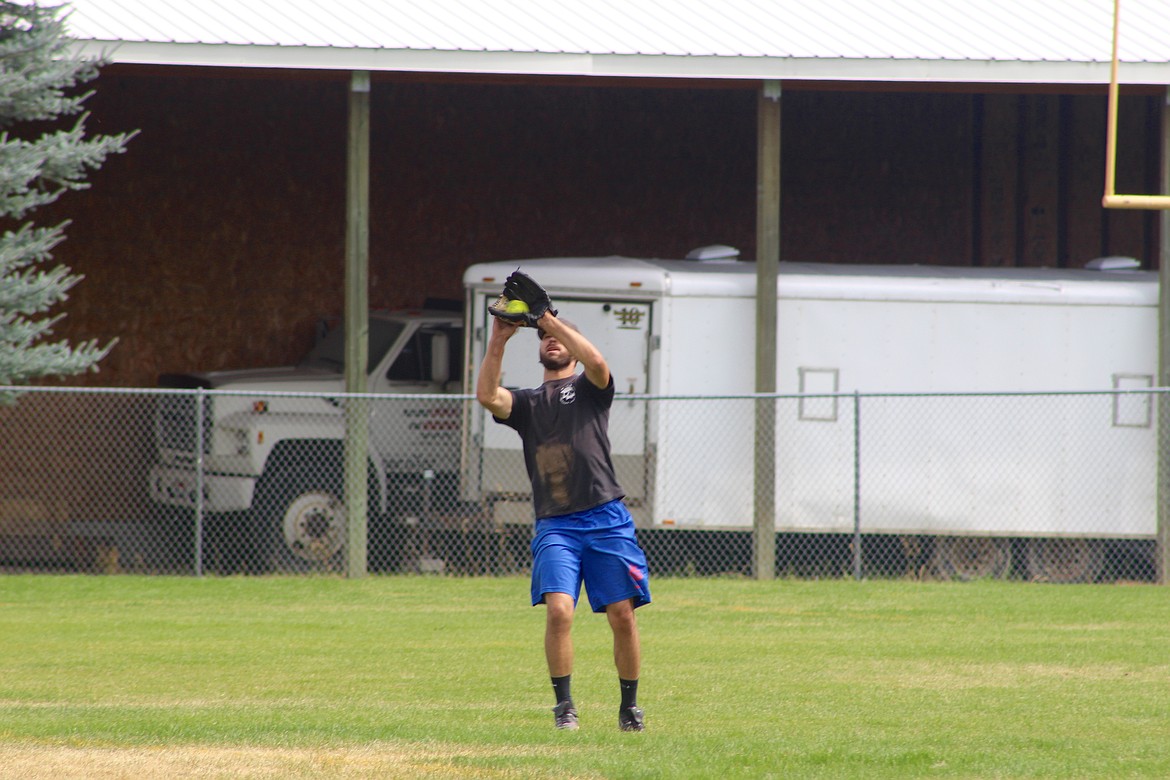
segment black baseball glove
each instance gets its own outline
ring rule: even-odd
[[[504,320],[524,326],[537,327],[537,322],[546,311],[550,311],[554,316],[558,313],[552,306],[547,292],[529,276],[518,270],[511,273],[505,282],[504,289],[500,297],[488,307],[489,313]]]

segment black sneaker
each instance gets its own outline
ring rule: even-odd
[[[577,730],[579,726],[578,721],[578,714],[571,700],[567,700],[560,703],[553,708],[555,727],[561,730]]]
[[[643,710],[635,706],[620,708],[618,722],[621,731],[644,731],[644,725]]]

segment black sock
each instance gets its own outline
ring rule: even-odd
[[[550,677],[556,698],[558,704],[564,701],[571,700],[571,675],[567,675],[560,677]]]
[[[624,709],[636,706],[637,702],[637,697],[638,679],[628,680],[619,678],[621,693],[621,708]]]

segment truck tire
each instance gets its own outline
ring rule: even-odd
[[[944,579],[966,581],[988,578],[1004,578],[1010,570],[1013,557],[1010,540],[981,537],[937,537],[934,542],[932,568],[936,575]]]
[[[1027,548],[1027,571],[1029,580],[1056,583],[1082,583],[1095,581],[1103,568],[1104,558],[1103,544],[1100,540],[1076,538],[1041,538],[1029,540]]]
[[[258,489],[255,532],[257,550],[261,550],[261,565],[270,570],[283,571],[335,570],[341,567],[346,544],[347,515],[339,478],[322,474],[316,469],[304,467],[282,471],[265,480]]]

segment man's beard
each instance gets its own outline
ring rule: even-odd
[[[564,354],[560,358],[555,358],[543,353],[539,355],[539,361],[546,370],[553,371],[559,371],[569,366],[573,359],[570,355]]]

